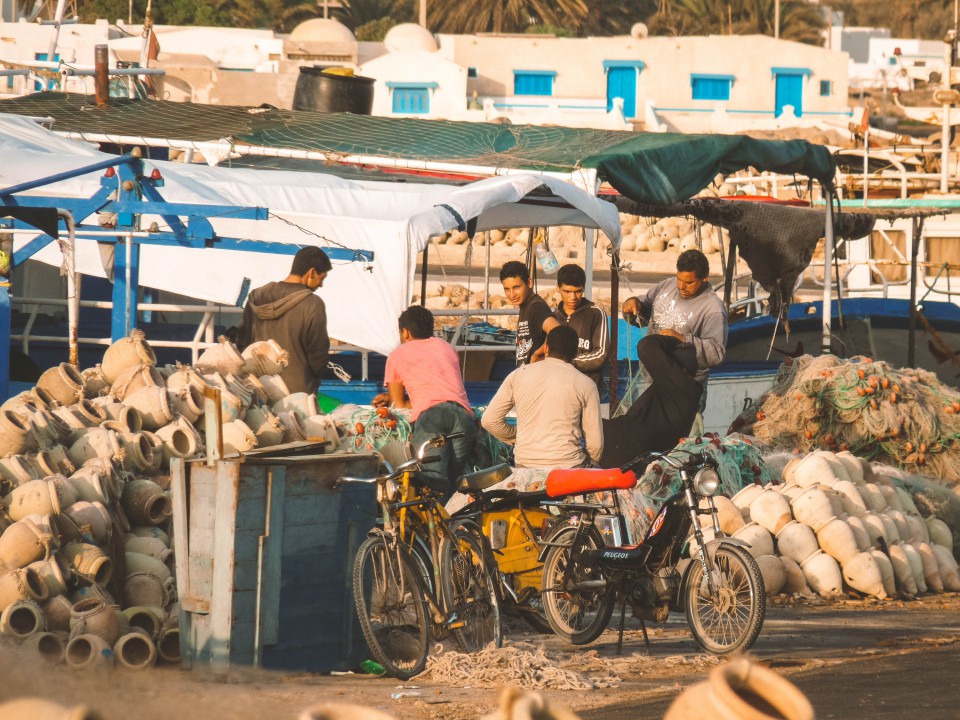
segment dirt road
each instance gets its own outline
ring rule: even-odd
[[[552,699],[578,712],[584,720],[660,718],[681,688],[701,680],[720,660],[698,653],[681,616],[672,616],[669,623],[651,630],[652,652],[646,655],[638,625],[629,620],[623,656],[616,656],[616,633],[610,629],[592,645],[573,649],[553,637],[528,634],[509,634],[509,649],[499,655],[510,671],[473,670],[470,680],[451,683],[422,678],[407,683],[361,675],[328,676],[236,670],[219,677],[197,669],[186,671],[169,666],[142,673],[109,672],[79,675],[60,668],[48,669],[13,647],[0,647],[0,701],[27,694],[41,695],[65,704],[83,703],[97,708],[106,719],[162,720],[296,718],[303,709],[324,701],[352,702],[378,708],[405,720],[465,720],[480,717],[496,708],[500,681],[543,648],[547,663],[538,675],[565,682],[577,677],[595,688],[545,691]],[[960,594],[927,597],[910,602],[848,600],[771,603],[762,634],[749,656],[786,676],[806,693],[820,718],[891,720],[914,716],[929,720],[946,720],[960,715],[960,687],[955,680],[960,661]]]

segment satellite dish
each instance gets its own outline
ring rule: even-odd
[[[637,39],[645,39],[648,35],[648,29],[645,23],[635,23],[631,28],[630,34],[632,38]]]

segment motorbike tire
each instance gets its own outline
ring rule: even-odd
[[[551,545],[546,555],[543,566],[543,582],[541,596],[545,616],[555,634],[573,644],[580,645],[591,642],[601,635],[608,625],[613,611],[615,600],[613,589],[608,583],[596,587],[572,589],[562,587],[563,577],[572,556],[584,550],[596,549],[604,546],[603,540],[596,528],[591,526],[578,542],[578,547],[571,547],[577,530],[573,526],[562,526],[550,535],[547,541]],[[575,584],[604,580],[597,569],[583,564],[576,564],[570,581]]]
[[[683,586],[687,621],[696,642],[707,652],[714,655],[724,655],[749,649],[755,642],[761,630],[765,616],[766,595],[761,573],[755,560],[744,548],[722,543],[713,553],[717,591],[714,596],[710,595],[706,582],[703,563],[697,558],[691,562]]]

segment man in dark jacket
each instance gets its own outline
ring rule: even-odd
[[[584,297],[586,278],[584,270],[576,264],[566,264],[559,269],[557,275],[558,288],[561,295],[561,302],[553,313],[556,318],[576,331],[578,336],[578,353],[573,362],[574,366],[592,379],[600,387],[609,352],[609,333],[607,315],[602,309]]]
[[[331,268],[331,262],[321,248],[311,246],[302,248],[294,257],[290,273],[283,281],[269,283],[250,292],[239,331],[237,345],[241,350],[253,342],[272,339],[289,353],[289,363],[280,375],[291,392],[315,393],[320,382],[320,376],[328,361],[330,345],[326,324],[325,303],[315,292],[320,287]]]

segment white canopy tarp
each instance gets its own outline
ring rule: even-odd
[[[417,257],[432,237],[461,227],[467,220],[477,218],[477,229],[569,225],[600,229],[616,248],[620,242],[619,214],[614,206],[558,179],[532,174],[495,177],[458,187],[444,184],[398,183],[347,180],[330,174],[231,168],[146,160],[147,173],[157,167],[166,182],[159,192],[169,202],[209,205],[261,206],[269,208],[270,219],[263,221],[209,218],[219,236],[325,247],[333,244],[376,253],[371,266],[358,262],[336,263],[319,294],[325,299],[330,336],[360,347],[387,354],[399,343],[395,320],[412,298]],[[288,275],[290,255],[215,249],[179,248],[144,244],[140,260],[140,284],[216,303],[236,304],[246,278],[253,288]],[[25,118],[0,115],[0,189],[86,166],[111,157],[87,145],[62,138]],[[99,191],[101,172],[46,185],[27,194],[87,198]],[[77,269],[86,275],[106,276],[97,243],[89,240],[77,240]],[[32,257],[59,266],[62,260],[58,247],[51,244]],[[143,215],[142,228],[156,220],[163,229],[163,218]],[[15,248],[24,246],[31,237],[17,234]],[[549,194],[538,193],[535,200],[523,200],[545,186]]]

